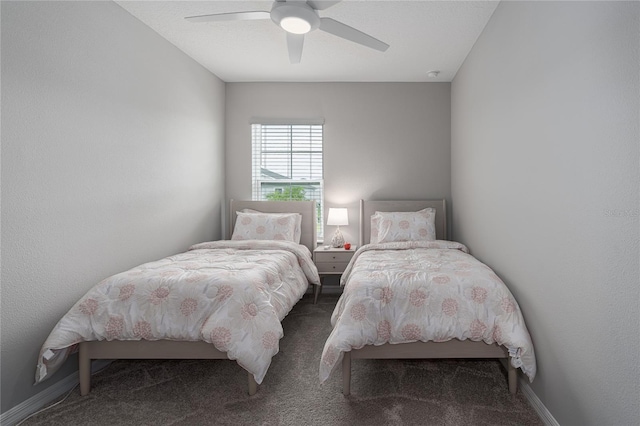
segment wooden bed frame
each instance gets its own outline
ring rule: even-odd
[[[122,341],[115,340],[111,341],[92,341],[79,343],[79,370],[80,392],[82,396],[86,395],[90,392],[91,368],[91,361],[95,359],[228,359],[227,354],[216,349],[212,344],[204,342],[161,340],[154,341],[140,340]],[[300,243],[308,247],[312,254],[316,244],[317,220],[316,222],[316,201],[240,201],[230,200],[229,207],[230,218],[228,234],[229,239],[235,226],[236,212],[246,208],[268,213],[302,213],[301,236]],[[257,391],[258,386],[252,374],[248,372],[248,395],[254,395]],[[319,294],[319,286],[315,285],[314,293]]]
[[[467,340],[463,341],[455,339],[445,342],[418,342],[398,344],[370,345],[344,353],[344,357],[342,362],[343,390],[344,395],[350,395],[351,371],[351,359],[426,359],[449,358],[493,358],[506,359],[509,389],[510,393],[515,394],[517,390],[517,371],[509,361],[508,349],[497,344],[489,344]],[[360,201],[360,247],[369,243],[371,231],[370,217],[377,211],[416,211],[429,207],[436,208],[436,219],[435,223],[437,239],[447,240],[446,211],[446,200],[404,201]]]

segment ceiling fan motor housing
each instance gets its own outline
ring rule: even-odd
[[[300,19],[307,22],[311,28],[304,32],[312,31],[318,28],[320,24],[320,19],[316,11],[305,2],[274,2],[270,15],[271,18],[277,25],[282,27],[282,20],[289,18]]]

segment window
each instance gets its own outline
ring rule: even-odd
[[[252,196],[253,200],[315,200],[317,204],[317,234],[320,241],[323,237],[323,124],[252,124],[252,175],[253,187]]]

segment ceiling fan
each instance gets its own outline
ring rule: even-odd
[[[262,20],[269,19],[286,31],[289,59],[292,64],[299,63],[301,59],[305,33],[318,29],[373,49],[384,52],[388,49],[389,45],[377,39],[354,28],[328,17],[320,17],[317,11],[326,9],[341,1],[305,0],[276,0],[273,4],[271,11],[248,11],[212,14],[186,17],[187,21],[195,23],[202,22],[248,20]]]

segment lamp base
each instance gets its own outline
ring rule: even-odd
[[[344,246],[345,242],[344,238],[338,226],[332,238],[331,242],[331,246],[334,248],[340,248]]]

